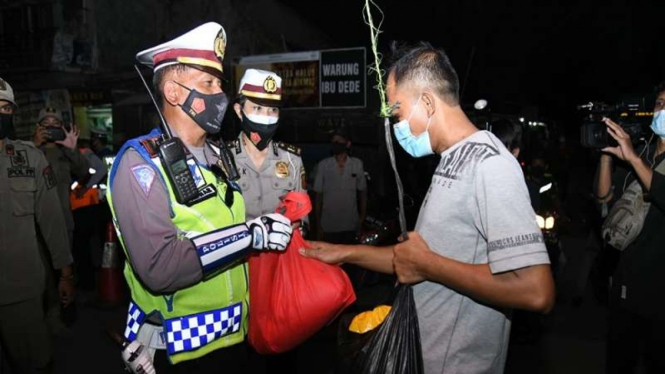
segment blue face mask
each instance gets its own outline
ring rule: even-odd
[[[665,138],[665,110],[661,110],[657,112],[654,115],[651,126],[652,131],[658,136],[662,138]]]
[[[409,122],[421,98],[420,96],[407,120],[406,119],[399,122],[393,126],[395,136],[401,147],[413,157],[417,158],[433,154],[434,153],[431,146],[428,130],[430,125],[431,117],[429,118],[425,132],[417,136],[413,135],[411,132]]]

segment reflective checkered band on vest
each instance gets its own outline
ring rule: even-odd
[[[238,303],[227,307],[216,310],[170,319],[165,321],[165,326],[167,349],[170,355],[182,352],[191,351],[207,344],[223,336],[239,331],[241,325],[242,315],[242,303]]]
[[[125,332],[124,333],[125,338],[130,342],[135,340],[139,330],[145,319],[146,315],[134,302],[130,301]]]

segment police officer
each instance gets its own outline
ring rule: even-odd
[[[239,182],[246,204],[247,219],[251,219],[274,211],[280,202],[280,198],[290,191],[305,191],[305,170],[300,155],[300,148],[284,143],[271,140],[278,126],[281,103],[282,79],[273,72],[255,69],[247,69],[240,81],[238,94],[233,107],[240,121],[241,131],[238,138],[227,143],[227,147],[233,151],[240,176]],[[265,356],[266,364],[271,370],[295,373],[297,369],[297,349],[282,354]],[[302,231],[306,225],[300,225]]]
[[[244,199],[237,184],[231,180],[231,164],[222,162],[220,151],[207,140],[207,134],[218,134],[227,104],[221,81],[226,35],[221,25],[210,21],[177,38],[137,54],[138,61],[154,69],[154,87],[163,118],[174,138],[170,138],[157,129],[145,136],[130,140],[121,147],[110,171],[108,200],[127,260],[125,275],[132,295],[124,338],[131,343],[123,353],[130,370],[139,371],[133,357],[155,350],[154,367],[160,374],[171,372],[206,373],[222,371],[226,373],[242,373],[246,352],[244,344],[248,324],[249,288],[246,256],[251,249],[285,249],[291,237],[290,221],[286,217],[273,213],[246,221]],[[183,191],[195,191],[195,196],[185,198]]]
[[[12,87],[0,78],[0,275],[0,340],[5,343],[3,349],[16,366],[13,371],[24,373],[37,373],[48,372],[51,356],[50,340],[42,306],[45,274],[36,237],[36,223],[43,235],[51,255],[52,266],[59,271],[58,289],[61,303],[68,306],[72,301],[74,292],[72,262],[64,219],[57,193],[55,175],[44,156],[32,143],[8,139],[13,129],[13,114],[16,107]]]
[[[238,138],[227,143],[227,147],[233,151],[240,176],[239,182],[246,204],[247,218],[253,218],[275,211],[281,197],[290,191],[305,191],[305,170],[300,156],[301,152],[300,148],[286,143],[273,141],[273,136],[278,127],[281,98],[281,78],[272,72],[248,68],[241,79],[234,109],[240,121],[241,131]]]

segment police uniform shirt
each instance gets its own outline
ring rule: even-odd
[[[362,160],[348,156],[343,168],[339,167],[335,158],[331,157],[322,160],[318,165],[314,185],[314,191],[323,194],[321,217],[321,227],[324,232],[333,232],[354,231],[358,228],[359,214],[357,200],[357,190],[366,191],[366,183]]]
[[[52,167],[58,182],[57,190],[62,209],[65,219],[67,230],[74,231],[74,222],[69,200],[71,186],[72,174],[79,179],[83,178],[88,172],[90,166],[85,156],[80,151],[71,149],[57,144],[55,147],[48,147],[44,146],[40,147],[48,162]]]
[[[199,257],[191,241],[181,239],[178,230],[171,220],[170,199],[167,191],[159,175],[151,173],[146,177],[138,178],[134,171],[150,167],[142,157],[134,149],[128,149],[117,162],[120,162],[112,186],[112,191],[116,215],[131,262],[132,268],[151,291],[171,293],[201,281],[203,275]],[[215,164],[218,159],[208,145],[202,150],[208,164]],[[122,204],[116,203],[122,200]]]
[[[226,144],[234,155],[236,164],[240,177],[238,184],[240,185],[245,202],[247,219],[249,220],[268,213],[274,213],[277,206],[280,202],[280,197],[291,191],[306,192],[305,185],[305,171],[301,157],[297,154],[301,151],[294,146],[279,142],[271,141],[266,157],[260,167],[256,167],[246,151],[242,132],[237,139]]]
[[[0,305],[10,304],[38,296],[43,292],[45,274],[37,240],[35,223],[38,224],[51,256],[53,268],[59,269],[72,263],[65,223],[56,188],[57,183],[55,175],[42,153],[31,143],[5,139],[5,144],[0,150]]]

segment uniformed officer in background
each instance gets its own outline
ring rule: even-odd
[[[79,134],[79,130],[76,126],[71,124],[65,125],[61,110],[51,107],[45,107],[40,110],[33,138],[33,142],[44,154],[52,168],[58,184],[56,188],[64,217],[71,250],[74,242],[74,221],[72,209],[70,202],[70,194],[72,182],[76,180],[81,180],[87,176],[90,166],[86,158],[80,151],[77,146]],[[70,322],[75,316],[75,305],[68,309],[66,313],[62,313],[58,300],[56,276],[47,268],[45,309],[47,314],[47,320],[52,333],[58,335],[69,332],[62,320]],[[48,263],[48,252],[41,242],[42,254],[46,265]],[[43,236],[40,240],[44,240]]]
[[[240,176],[239,183],[245,200],[247,217],[251,219],[274,212],[280,202],[280,198],[290,191],[305,192],[305,170],[300,155],[300,148],[281,142],[277,142],[272,139],[278,127],[282,92],[282,78],[273,72],[255,69],[247,69],[240,80],[238,93],[233,108],[240,121],[241,131],[238,138],[227,143],[227,147],[233,151]],[[282,354],[265,356],[266,365],[270,370],[297,373],[297,349]],[[299,227],[304,231],[306,226],[301,223]],[[252,350],[250,355],[256,355]]]
[[[135,372],[145,371],[147,352],[154,353],[154,368],[159,373],[243,373],[247,349],[244,344],[248,326],[249,288],[246,256],[251,249],[285,249],[291,237],[291,222],[285,217],[275,212],[246,221],[244,199],[237,184],[230,179],[230,164],[223,162],[218,149],[207,139],[207,135],[219,133],[228,101],[222,89],[222,64],[226,43],[226,33],[221,25],[210,21],[177,38],[137,54],[137,61],[154,69],[153,83],[160,111],[174,138],[164,139],[160,129],[155,129],[149,134],[126,142],[118,152],[109,174],[109,192],[107,196],[127,261],[124,274],[132,293],[124,339],[131,342],[122,353],[128,367]],[[176,195],[179,186],[195,191],[195,198],[184,201]],[[162,156],[169,150],[180,149],[184,154],[169,153],[174,157]]]
[[[233,107],[240,121],[241,131],[237,139],[228,142],[227,146],[234,154],[240,177],[238,182],[241,187],[246,206],[247,219],[252,219],[261,215],[274,212],[282,197],[289,191],[305,192],[305,169],[300,155],[301,151],[298,147],[272,139],[278,127],[281,102],[282,80],[276,73],[255,69],[247,69],[240,81],[238,94]]]
[[[44,316],[42,304],[45,281],[45,274],[36,237],[36,223],[44,237],[49,250],[53,268],[60,270],[58,288],[61,304],[68,305],[72,302],[74,293],[72,261],[65,223],[56,188],[57,183],[55,175],[42,153],[32,143],[8,139],[13,129],[13,114],[16,107],[12,88],[0,78],[0,275],[0,339],[4,344],[3,348],[14,367],[12,372],[25,373],[49,373],[52,355],[49,334]]]

